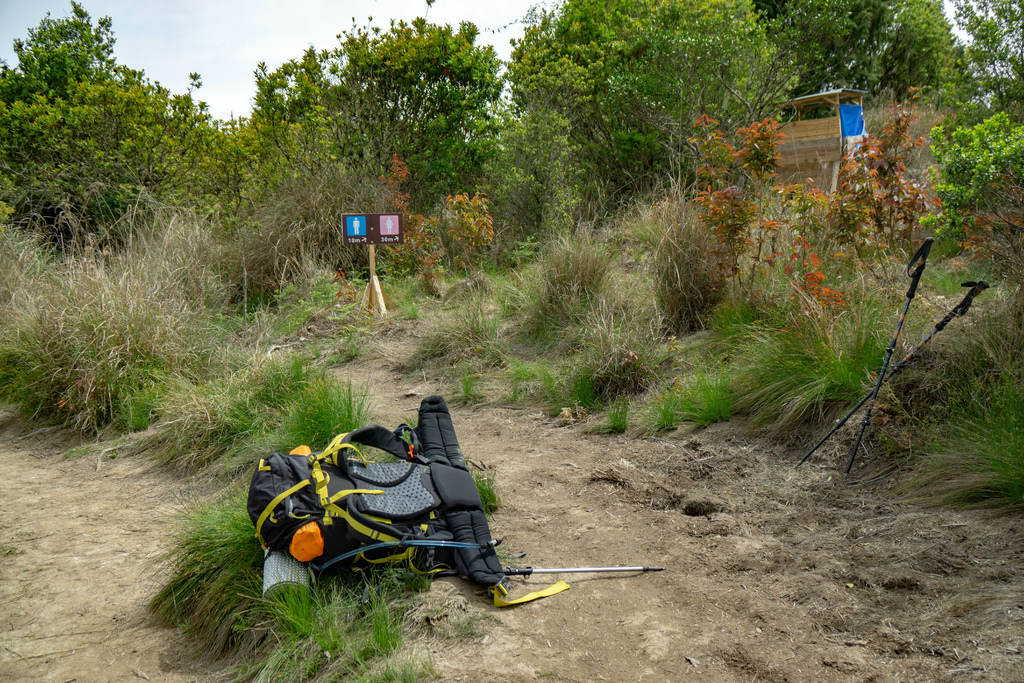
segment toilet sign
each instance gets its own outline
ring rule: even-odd
[[[373,245],[377,244],[386,245],[400,244],[403,240],[404,214],[396,213],[394,214],[347,214],[342,216],[342,223],[343,229],[342,236],[344,245]]]

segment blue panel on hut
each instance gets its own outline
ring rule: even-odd
[[[841,124],[842,137],[865,135],[863,115],[863,109],[861,105],[849,104],[839,104]]]

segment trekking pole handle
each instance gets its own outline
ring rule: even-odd
[[[959,302],[942,320],[934,329],[941,331],[949,321],[958,315],[962,315],[971,309],[971,305],[974,301],[974,298],[989,288],[988,284],[983,280],[976,283],[963,283],[960,287],[971,287],[963,301]]]
[[[912,258],[907,267],[907,276],[912,278],[911,286],[907,293],[908,300],[916,295],[916,290],[926,265],[927,258],[934,241],[933,237],[926,237],[924,242]],[[911,271],[920,259],[920,263],[912,273]]]

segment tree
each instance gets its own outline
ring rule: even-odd
[[[886,91],[902,99],[913,88],[940,86],[940,74],[951,58],[953,42],[950,25],[943,14],[941,0],[754,0],[764,22],[779,45],[800,44],[801,79],[793,94],[800,95],[841,87],[857,88],[876,93]]]
[[[961,68],[954,72],[951,87],[952,93],[959,106],[965,110],[964,122],[976,122],[995,112],[1004,111],[1015,121],[1024,121],[1024,0],[954,0],[957,23],[972,39],[965,47]]]
[[[491,47],[476,46],[477,28],[465,21],[455,30],[418,19],[411,23],[393,22],[389,30],[355,29],[339,37],[342,45],[330,51],[307,51],[300,60],[291,60],[272,73],[262,63],[257,71],[257,94],[252,123],[294,168],[324,163],[367,164],[381,173],[396,152],[412,172],[410,183],[414,205],[432,204],[438,196],[465,190],[475,182],[490,154],[494,127],[492,111],[501,94],[499,61]]]
[[[704,114],[712,115],[730,130],[767,115],[778,99],[792,87],[793,69],[786,52],[770,44],[748,0],[691,3],[675,0],[611,1],[569,0],[555,10],[533,12],[523,38],[515,45],[509,76],[513,102],[520,112],[550,108],[566,119],[584,172],[592,179],[588,192],[591,198],[604,197],[614,202],[631,193],[655,186],[671,174],[689,177],[694,152],[688,142],[692,125]]]
[[[29,29],[26,40],[16,39],[12,45],[19,62],[15,69],[10,69],[6,62],[0,61],[0,100],[9,103],[27,99],[32,95],[40,95],[50,100],[67,97],[74,83],[103,81],[113,78],[115,71],[115,61],[112,55],[114,42],[111,17],[102,17],[94,28],[90,15],[78,2],[71,2],[72,13],[70,17],[53,20],[48,12],[36,29]]]
[[[30,30],[28,39],[14,42],[20,62],[15,69],[5,68],[0,77],[0,198],[15,210],[13,222],[46,230],[50,238],[62,243],[84,232],[100,232],[129,212],[143,192],[165,199],[200,194],[211,190],[204,177],[213,138],[219,135],[203,104],[193,99],[191,91],[177,96],[147,80],[143,73],[117,64],[111,55],[114,39],[110,18],[101,18],[96,26],[80,4],[72,3],[72,15],[62,19],[44,18],[37,29]],[[192,74],[193,89],[200,86],[199,74]]]
[[[951,26],[944,13],[941,0],[902,0],[894,5],[892,23],[884,42],[884,47],[879,62],[879,73],[877,82],[873,87],[878,92],[889,92],[898,100],[906,98],[912,88],[937,88],[941,85],[943,73],[952,64],[954,39]]]

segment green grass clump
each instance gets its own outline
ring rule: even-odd
[[[197,385],[180,379],[170,382],[158,407],[161,414],[174,416],[150,442],[162,462],[188,472],[222,460],[229,466],[252,463],[253,451],[262,452],[277,448],[290,448],[303,443],[311,445],[326,443],[334,434],[367,424],[370,408],[367,391],[330,380],[322,370],[308,364],[299,356],[274,357],[255,356],[226,376]]]
[[[255,538],[245,505],[245,491],[236,489],[223,499],[195,506],[185,514],[168,558],[170,580],[153,601],[151,607],[165,623],[178,625],[213,653],[237,652],[243,658],[238,680],[276,681],[343,680],[382,681],[418,681],[429,673],[429,665],[400,656],[407,627],[405,616],[415,592],[428,585],[421,577],[397,570],[350,574],[321,574],[313,591],[298,587],[280,589],[265,597],[261,596],[263,552]]]
[[[262,590],[263,551],[254,536],[253,527],[246,509],[246,491],[234,489],[221,499],[196,505],[189,509],[175,532],[167,563],[170,580],[152,601],[151,607],[164,622],[181,627],[209,651],[222,653],[239,646],[242,634],[235,627],[240,618],[260,603]]]
[[[461,404],[468,405],[480,403],[486,399],[485,395],[479,385],[479,374],[469,367],[465,366],[461,368],[458,383],[458,393],[456,399]]]
[[[629,416],[630,402],[628,398],[624,397],[620,397],[611,404],[608,409],[606,422],[587,428],[594,433],[613,434],[621,434],[627,432],[629,425]]]
[[[648,422],[652,431],[662,431],[671,429],[683,423],[688,423],[701,427],[705,427],[715,422],[726,421],[731,417],[733,398],[729,377],[723,371],[697,372],[684,386],[672,389],[652,402]]]
[[[539,399],[553,404],[561,400],[559,384],[560,372],[551,364],[540,361],[522,361],[514,360],[509,363],[507,374],[510,392],[507,398],[513,402],[518,402],[530,399]]]
[[[490,515],[497,511],[501,504],[500,497],[495,489],[493,477],[489,474],[480,474],[473,471],[473,478],[484,509],[485,514]]]
[[[335,436],[367,425],[371,422],[372,406],[368,386],[354,386],[350,381],[342,383],[327,377],[319,377],[308,385],[294,400],[275,439],[280,447],[289,450],[303,443],[315,449],[325,446]]]
[[[863,394],[871,372],[879,370],[888,339],[882,323],[889,308],[867,294],[836,318],[818,312],[807,315],[799,312],[789,315],[787,326],[751,325],[733,337],[735,360],[732,372],[733,412],[748,416],[757,424],[770,425],[777,430],[790,429],[811,421],[821,420],[834,410],[851,405]]]
[[[1024,508],[1024,375],[1019,373],[1008,373],[992,385],[961,401],[957,411],[959,420],[951,429],[936,435],[927,449],[928,453],[922,460],[919,473],[909,486],[947,505],[975,507],[1005,507]]]

